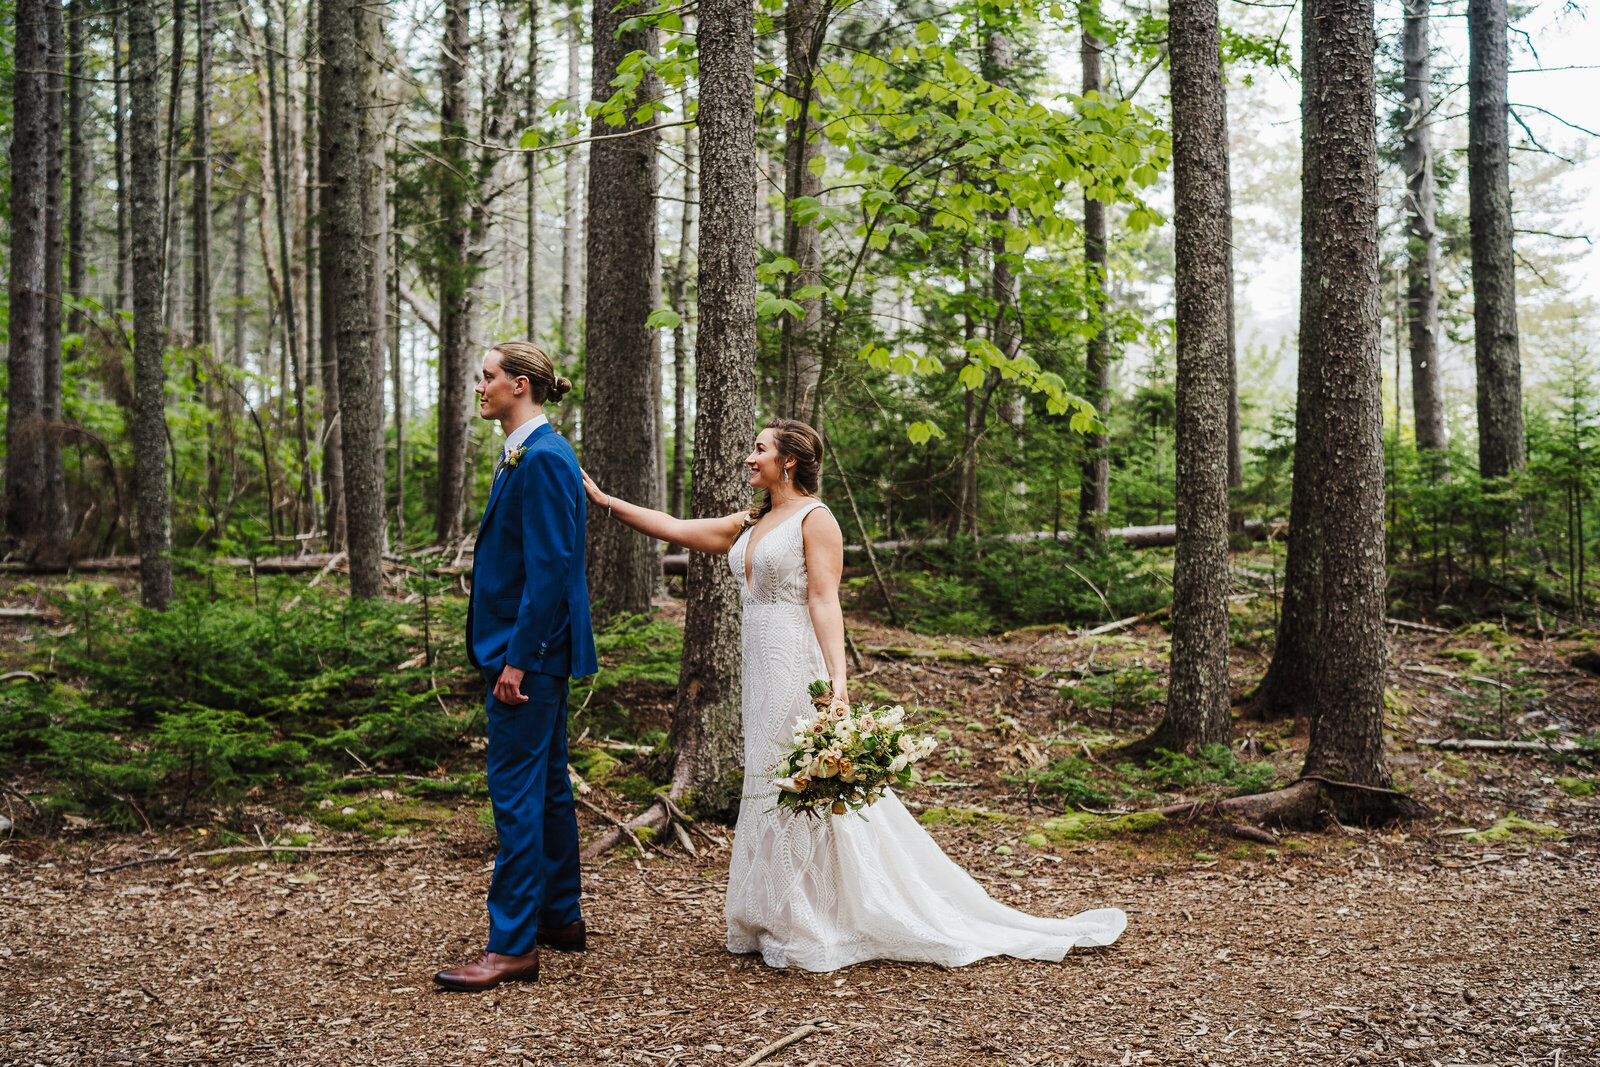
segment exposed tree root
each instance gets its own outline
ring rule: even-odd
[[[1243,823],[1313,829],[1331,818],[1350,823],[1378,823],[1422,817],[1430,813],[1426,805],[1396,790],[1334,781],[1320,776],[1306,776],[1281,789],[1270,792],[1223,799],[1208,799],[1177,804],[1161,809],[1160,813],[1169,818],[1203,818],[1207,816],[1224,816],[1241,822],[1225,824],[1222,828],[1235,835],[1261,841]]]

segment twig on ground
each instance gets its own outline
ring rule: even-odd
[[[630,839],[638,849],[641,856],[645,855],[648,851],[636,832],[622,820],[596,804],[581,796],[574,796],[575,800],[593,812],[615,825],[622,834]]]
[[[1449,634],[1453,632],[1449,629],[1426,624],[1391,618],[1386,618],[1386,623],[1393,626],[1426,632],[1442,634]]]
[[[1414,744],[1444,749],[1494,751],[1572,752],[1580,747],[1576,742],[1569,740],[1553,743],[1543,741],[1445,738],[1441,739],[1424,738],[1415,740]]]
[[[347,553],[342,551],[335,554],[310,582],[307,588],[314,588],[339,564],[347,558]]]
[[[817,1019],[807,1022],[783,1037],[759,1050],[740,1063],[738,1067],[751,1067],[777,1052],[822,1029],[818,1024],[825,1020]]]
[[[5,791],[14,795],[23,801],[29,808],[32,814],[37,817],[40,813],[38,806],[32,799],[15,787],[5,782],[0,782],[0,785]]]
[[[177,854],[172,854],[138,859],[103,867],[92,868],[88,873],[94,875],[112,872],[133,867],[176,862],[183,857]]]
[[[33,672],[24,670],[19,670],[0,674],[0,683],[20,679],[25,679],[37,683],[42,682],[41,676]]]

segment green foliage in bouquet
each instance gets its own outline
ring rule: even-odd
[[[853,708],[833,700],[832,685],[825,681],[815,681],[807,689],[815,712],[809,720],[803,717],[796,721],[792,747],[775,765],[778,806],[815,817],[824,814],[843,815],[875,803],[890,785],[904,786],[915,780],[914,764],[932,751],[936,744],[932,737],[915,738],[904,726],[904,707],[863,704]]]

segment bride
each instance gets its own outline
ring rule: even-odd
[[[847,700],[844,627],[838,594],[843,558],[842,534],[833,516],[817,497],[824,446],[816,430],[796,420],[773,420],[759,435],[746,463],[759,506],[719,518],[682,520],[611,497],[584,474],[588,497],[617,520],[642,533],[707,553],[726,554],[740,587],[743,608],[742,675],[745,781],[750,784],[738,815],[725,910],[729,951],[760,954],[768,965],[825,972],[874,958],[957,966],[994,955],[1059,961],[1073,946],[1109,946],[1127,926],[1121,909],[1096,909],[1065,919],[1038,918],[1003,906],[949,858],[891,792],[863,817],[852,815],[823,822],[778,809],[767,770],[792,735],[796,718],[812,711],[806,688],[815,679],[831,680],[837,700]]]

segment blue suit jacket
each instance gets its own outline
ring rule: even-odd
[[[470,661],[492,677],[508,664],[528,672],[579,678],[597,671],[585,572],[585,500],[577,458],[569,443],[546,424],[529,436],[519,462],[496,477],[475,544],[472,588],[467,627],[467,644]]]

